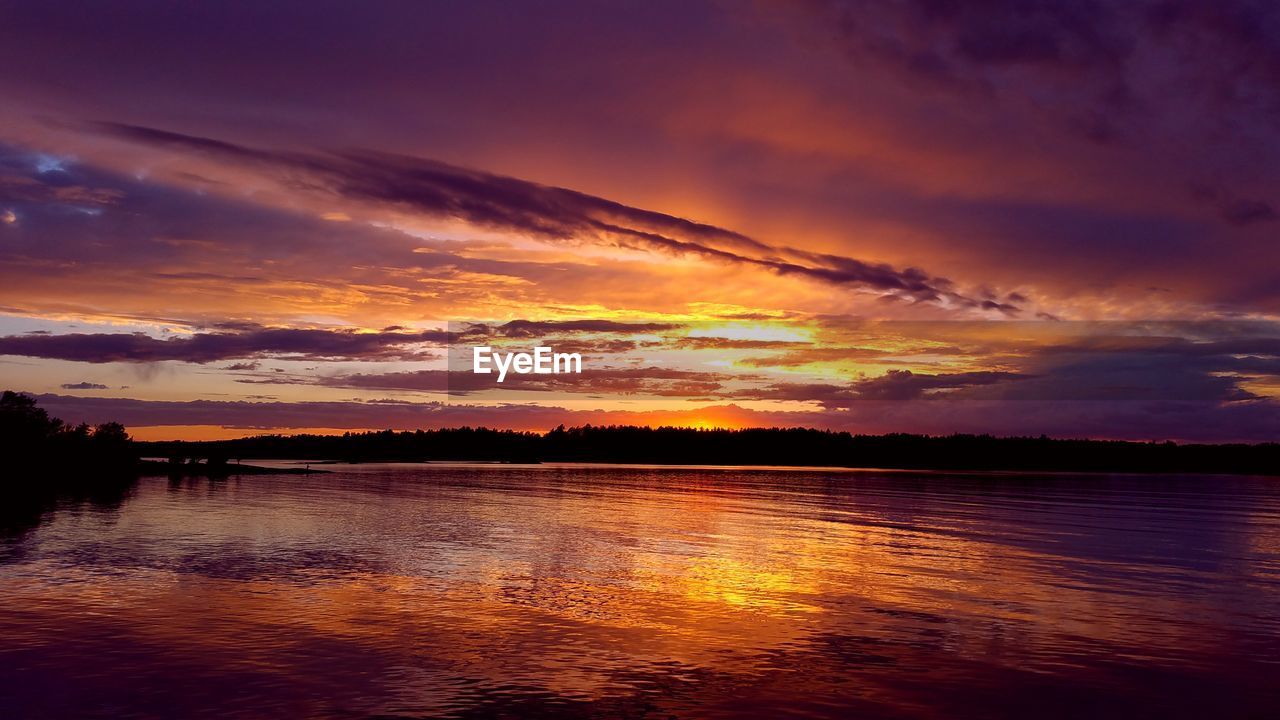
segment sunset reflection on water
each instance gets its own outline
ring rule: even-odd
[[[730,716],[1073,716],[1098,710],[1170,716],[1248,716],[1279,707],[1272,685],[1280,664],[1280,506],[1272,479],[1219,477],[1040,477],[740,469],[367,465],[309,477],[248,477],[223,481],[143,479],[118,506],[65,503],[36,526],[7,538],[0,559],[2,693],[16,717],[156,717],[180,715],[331,717]]]

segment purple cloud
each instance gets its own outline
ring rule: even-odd
[[[61,385],[61,389],[72,390],[103,390],[108,389],[108,386],[101,384],[84,381],[80,382],[74,383],[66,383]]]
[[[449,335],[441,330],[411,333],[390,332],[364,333],[348,330],[259,328],[240,332],[210,332],[160,339],[141,333],[74,333],[55,335],[25,335],[0,337],[0,355],[13,355],[92,363],[177,361],[203,364],[220,360],[271,356],[298,359],[424,359],[434,356],[417,345],[446,343]],[[250,363],[242,363],[238,369],[250,369]]]
[[[781,275],[796,275],[832,284],[862,288],[924,302],[953,301],[963,306],[1017,313],[1014,304],[975,300],[955,291],[951,280],[931,276],[916,268],[896,269],[884,263],[871,263],[843,256],[770,245],[733,231],[567,189],[425,159],[381,153],[351,151],[331,154],[307,154],[266,150],[161,129],[103,121],[94,126],[112,136],[149,145],[209,155],[275,171],[292,186],[323,189],[342,198],[376,202],[434,217],[463,220],[477,226],[528,234],[555,241],[594,240],[621,247],[702,257],[708,260],[759,267]]]

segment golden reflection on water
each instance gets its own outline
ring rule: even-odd
[[[1178,698],[1198,683],[1226,684],[1250,707],[1272,701],[1265,678],[1278,660],[1280,512],[1267,480],[1185,479],[1152,487],[1152,478],[1047,481],[751,471],[369,466],[321,477],[178,482],[147,478],[118,509],[66,508],[13,542],[17,552],[0,570],[7,612],[0,615],[1,652],[30,682],[10,685],[22,708],[56,713],[56,702],[28,688],[72,674],[91,679],[73,701],[113,708],[114,717],[150,716],[148,695],[188,712],[213,704],[235,717],[254,709],[317,715],[603,714],[772,715],[840,716],[852,710],[921,717],[954,715],[957,709],[994,701],[1013,717],[1065,688],[1088,688],[1114,704],[1133,692],[1159,694],[1173,713],[1198,709]]]

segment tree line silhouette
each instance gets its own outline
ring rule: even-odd
[[[0,484],[0,551],[9,550],[4,539],[21,535],[39,525],[56,506],[67,503],[100,507],[119,507],[135,484],[138,468],[137,449],[122,425],[115,423],[71,425],[50,416],[29,396],[5,390],[0,396]]]
[[[16,479],[25,473],[34,473],[66,479],[75,479],[78,474],[88,471],[100,478],[104,476],[128,476],[135,470],[138,459],[137,450],[123,425],[111,422],[91,426],[84,423],[72,425],[50,416],[32,397],[7,390],[0,394],[0,448],[3,454],[3,463],[13,473],[11,477]]]
[[[1103,472],[1178,472],[1280,474],[1280,444],[1199,444],[1053,439],[1045,437],[996,437],[988,435],[931,436],[906,434],[864,435],[805,428],[703,429],[673,427],[587,426],[568,428],[562,426],[545,433],[467,427],[435,430],[351,432],[340,435],[269,435],[225,441],[139,443],[144,455],[252,458],[289,458],[351,462],[460,460],[506,462],[578,462],[664,464],[822,466],[954,470],[1003,470]]]
[[[955,470],[1244,473],[1280,475],[1280,444],[1185,444],[966,435],[934,436],[903,434],[868,435],[804,428],[700,429],[673,427],[603,426],[559,427],[546,433],[466,427],[429,430],[350,432],[340,435],[267,435],[223,441],[133,441],[120,423],[70,425],[48,415],[32,397],[5,390],[0,397],[0,445],[9,477],[52,478],[64,482],[98,482],[162,468],[171,474],[268,471],[243,465],[227,465],[228,458],[287,458],[337,462],[416,461],[573,462],[715,465],[783,465]],[[170,458],[169,463],[145,463],[139,456]],[[205,459],[196,471],[190,460]]]

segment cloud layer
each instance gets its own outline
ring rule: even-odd
[[[322,12],[288,2],[229,10],[216,4],[163,14],[144,1],[69,8],[43,2],[9,10],[0,30],[0,292],[0,363],[7,383],[76,410],[113,409],[139,422],[281,428],[410,426],[446,418],[517,426],[557,419],[816,424],[854,429],[1036,431],[1089,436],[1253,438],[1274,427],[1278,357],[1272,323],[1280,318],[1280,41],[1280,10],[1268,3],[1092,0],[1076,3],[655,2],[621,6],[592,3],[333,6]],[[447,342],[518,346],[542,342],[589,359],[583,376],[523,378],[498,391],[448,365]],[[445,390],[468,407],[431,408]],[[869,326],[876,321],[939,322],[938,326]]]

